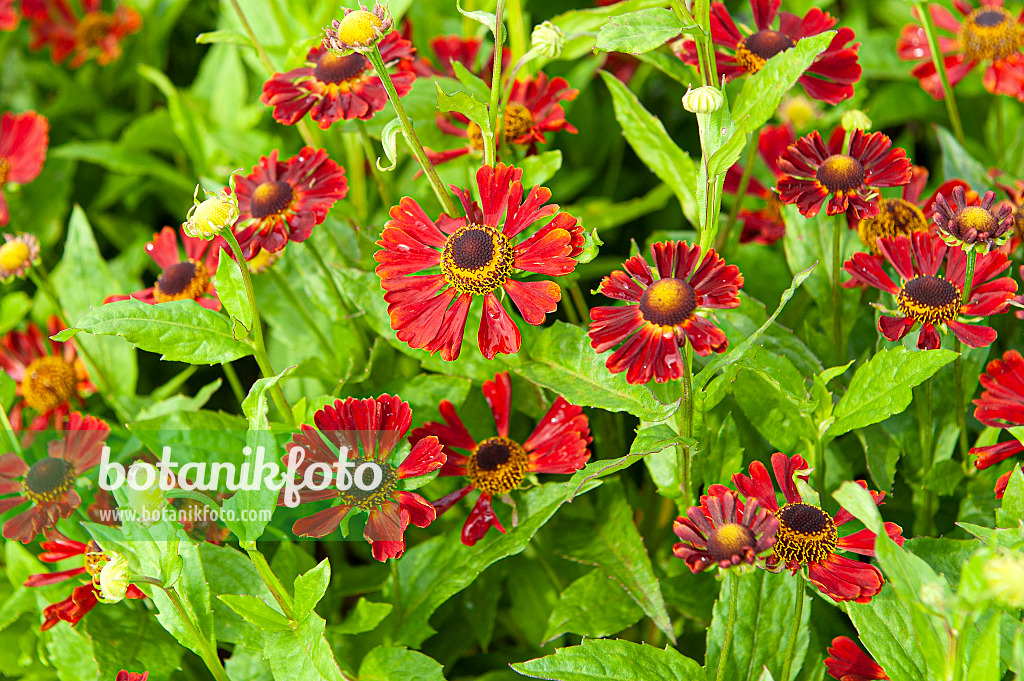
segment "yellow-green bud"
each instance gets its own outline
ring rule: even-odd
[[[138,517],[139,522],[145,525],[151,525],[158,521],[166,500],[157,476],[152,476],[152,484],[141,490],[137,490],[133,485],[138,486],[137,478],[139,473],[139,464],[134,464],[127,470],[127,478],[130,483],[123,488],[130,508]]]
[[[185,233],[191,237],[209,240],[221,233],[225,229],[230,228],[238,217],[237,201],[233,195],[227,194],[211,194],[207,199],[201,202],[196,198],[183,226]],[[198,195],[198,185],[195,193]]]
[[[98,575],[97,598],[104,603],[115,603],[124,599],[129,585],[129,570],[128,561],[125,556],[117,554],[110,554],[110,559],[103,567]]]
[[[841,124],[844,130],[848,132],[852,132],[856,130],[866,131],[871,129],[872,123],[869,117],[863,112],[859,110],[852,110],[844,113],[841,119]]]
[[[534,27],[531,37],[532,46],[535,51],[544,56],[550,59],[556,59],[561,55],[565,42],[565,37],[563,32],[560,28],[549,21],[545,21]]]
[[[721,91],[712,86],[702,86],[695,89],[688,89],[682,100],[683,107],[689,112],[697,114],[704,114],[711,113],[720,109],[724,103],[724,96]]]
[[[1024,559],[1017,555],[1002,554],[991,558],[985,566],[985,577],[992,597],[1002,605],[1015,609],[1024,608]]]
[[[926,583],[920,588],[919,597],[922,603],[936,611],[940,612],[946,610],[946,591],[941,583],[937,581],[931,581]]]

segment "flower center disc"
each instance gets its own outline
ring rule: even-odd
[[[0,270],[4,270],[10,272],[14,271],[22,267],[30,256],[31,250],[27,244],[21,241],[15,240],[6,243],[0,247]]]
[[[505,236],[495,228],[485,225],[468,225],[456,231],[447,241],[442,252],[441,270],[448,282],[460,293],[468,293],[482,295],[489,293],[501,286],[511,276],[514,259],[514,249]]]
[[[21,387],[25,402],[34,409],[41,412],[47,412],[70,401],[76,392],[77,378],[74,367],[59,356],[45,356],[35,360],[28,365]]]
[[[753,551],[756,544],[756,539],[752,531],[747,527],[738,523],[729,523],[716,528],[708,537],[708,551],[717,562],[727,561],[732,562],[733,557],[744,558],[747,553]]]
[[[858,233],[862,242],[873,255],[879,255],[880,251],[877,244],[877,239],[883,237],[890,237],[902,235],[908,236],[915,231],[925,231],[928,227],[928,222],[920,208],[912,203],[901,198],[887,199],[879,199],[880,213],[872,218],[860,221],[858,225]]]
[[[919,322],[929,324],[943,324],[957,317],[961,304],[961,291],[953,284],[943,277],[931,275],[919,275],[908,281],[900,291],[898,299],[901,312]]]
[[[780,523],[773,555],[783,562],[805,564],[809,562],[821,562],[834,553],[838,537],[836,527],[832,518],[820,508],[804,503],[786,504],[775,514]]]
[[[339,84],[354,80],[363,74],[368,69],[368,62],[363,56],[357,53],[339,57],[335,56],[329,52],[325,52],[318,60],[313,72],[314,77],[321,82]]]
[[[969,61],[1003,59],[1015,53],[1022,47],[1022,29],[1009,12],[1000,7],[986,6],[973,11],[964,20],[960,35],[965,55]]]
[[[389,499],[397,484],[397,478],[395,470],[392,466],[376,462],[382,472],[381,482],[374,488],[369,490],[362,489],[354,483],[348,490],[341,491],[340,498],[344,504],[355,506],[362,510],[371,510],[380,507]],[[355,469],[368,460],[354,459]]]
[[[365,45],[373,41],[376,36],[376,31],[383,26],[381,19],[371,12],[364,10],[355,10],[344,16],[337,30],[340,41],[347,45]]]
[[[0,185],[3,185],[5,183],[10,171],[10,163],[4,158],[0,158]]]
[[[210,277],[205,265],[201,262],[190,260],[173,264],[164,270],[154,286],[154,296],[158,302],[164,302],[188,299],[197,300],[207,291],[210,281]]]
[[[968,206],[963,209],[957,217],[957,221],[965,228],[975,230],[978,234],[978,239],[987,239],[989,235],[997,229],[998,223],[994,215],[988,210],[979,206]]]
[[[640,300],[639,307],[642,315],[646,321],[661,326],[674,326],[687,320],[692,316],[697,306],[696,296],[693,288],[685,280],[674,278],[665,278],[654,282],[645,290]]]
[[[518,138],[528,133],[534,124],[534,119],[532,114],[528,108],[518,103],[511,103],[504,109],[503,120],[504,129],[503,132],[506,143],[512,143]]]
[[[113,16],[100,12],[90,12],[83,17],[75,30],[76,36],[81,43],[89,47],[94,47],[99,46],[104,39],[108,36],[116,22]]]
[[[278,180],[261,183],[254,191],[250,203],[250,211],[253,217],[260,219],[281,213],[289,204],[293,197],[293,191],[291,185],[287,182]]]
[[[783,51],[795,47],[795,42],[785,34],[771,29],[763,29],[740,40],[736,50],[736,60],[748,73],[755,73],[761,69],[770,58]]]
[[[25,476],[22,484],[26,497],[37,503],[49,503],[63,495],[71,486],[74,480],[74,468],[68,461],[58,458],[48,457],[33,464]]]
[[[502,437],[492,437],[480,442],[469,457],[466,466],[467,475],[475,486],[483,492],[493,495],[506,493],[517,488],[523,479],[528,469],[529,457],[521,445],[510,439]]]
[[[827,158],[819,167],[816,172],[816,179],[830,192],[848,192],[861,186],[866,176],[865,168],[856,158],[843,154],[835,154]]]

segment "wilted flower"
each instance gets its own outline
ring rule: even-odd
[[[360,52],[368,52],[392,29],[393,21],[386,6],[375,3],[372,11],[368,11],[364,6],[360,5],[360,9],[356,10],[345,8],[342,21],[332,20],[332,27],[324,30],[323,46],[333,52],[346,52],[354,50]]]
[[[684,560],[693,573],[698,573],[715,564],[724,569],[744,563],[753,564],[756,559],[774,546],[779,525],[778,519],[760,506],[755,498],[744,506],[736,493],[721,485],[713,485],[701,499],[701,506],[690,506],[685,517],[677,517],[673,526],[674,531],[681,541],[673,546],[673,552],[676,557]]]
[[[30,234],[13,234],[3,233],[5,243],[0,248],[0,282],[6,282],[16,277],[23,276],[35,262],[39,255],[39,243],[37,238]]]
[[[992,210],[996,195],[994,191],[989,191],[983,196],[979,205],[969,205],[964,187],[958,186],[952,190],[953,205],[951,206],[945,196],[940,195],[936,198],[934,219],[938,233],[947,244],[969,250],[973,249],[983,253],[1004,244],[1013,232],[1014,218],[1012,206],[1002,201],[996,209]]]

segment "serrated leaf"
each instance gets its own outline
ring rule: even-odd
[[[572,633],[587,637],[602,637],[615,634],[638,622],[644,613],[623,588],[600,569],[596,569],[571,583],[562,592],[549,615],[544,642],[548,642],[564,633]]]
[[[303,612],[312,611],[323,597],[330,582],[331,570],[329,561],[325,558],[316,567],[297,577],[294,581],[294,602],[296,612]]]
[[[240,322],[247,332],[252,329],[252,314],[241,273],[237,265],[226,253],[222,253],[220,262],[214,279],[217,295],[228,315]]]
[[[132,299],[104,305],[81,317],[74,328],[58,333],[59,340],[65,340],[81,330],[96,335],[121,336],[134,346],[152,352],[163,353],[162,359],[197,364],[220,364],[253,354],[252,346],[234,338],[231,321],[226,317],[208,310],[191,299],[151,305]]]
[[[361,662],[358,675],[360,681],[444,681],[441,665],[427,655],[401,647],[380,646],[370,651]]]
[[[651,8],[628,13],[611,18],[600,30],[596,43],[596,49],[600,50],[638,54],[648,52],[679,36],[683,31],[695,30],[696,26],[683,24],[671,10],[660,8]]]
[[[855,603],[844,603],[844,608],[856,627],[861,641],[875,660],[885,669],[892,681],[919,681],[925,677],[923,660],[918,643],[915,637],[907,604],[897,597],[890,585],[886,585],[880,593],[873,597],[869,608]]]
[[[612,374],[604,365],[606,355],[598,355],[591,346],[585,329],[557,321],[554,325],[544,329],[530,349],[530,361],[514,370],[529,380],[556,392],[573,404],[596,407],[611,411],[626,411],[646,421],[661,421],[675,412],[676,403],[667,405],[658,401],[645,385],[629,385],[624,373]]]
[[[510,664],[511,668],[523,676],[554,681],[654,681],[705,681],[704,671],[699,664],[670,647],[663,649],[624,640],[598,639],[583,641],[581,645],[556,650],[555,654],[519,663]]]
[[[257,597],[246,595],[234,595],[227,594],[218,596],[220,600],[226,604],[248,623],[262,631],[285,631],[290,629],[290,621],[282,614]]]

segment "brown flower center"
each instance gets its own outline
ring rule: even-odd
[[[972,11],[964,20],[960,33],[960,37],[965,55],[968,61],[1005,59],[1019,50],[1024,42],[1024,32],[1008,11],[1001,7],[985,6]]]
[[[21,385],[22,394],[26,404],[40,412],[47,412],[68,402],[76,394],[77,376],[73,366],[59,356],[45,356],[35,360],[26,367],[25,375]]]
[[[682,279],[672,278],[664,278],[656,281],[647,287],[640,299],[639,308],[644,319],[653,324],[661,326],[673,326],[681,323],[692,317],[697,305],[695,292],[692,286]]]
[[[23,479],[22,485],[25,496],[37,504],[54,502],[69,490],[74,482],[75,472],[71,463],[61,458],[48,457],[33,464]]]
[[[197,300],[205,294],[209,287],[210,277],[208,270],[201,261],[190,260],[173,264],[164,270],[154,286],[154,296],[159,303],[187,299]]]
[[[461,228],[448,238],[442,253],[441,269],[447,281],[460,293],[469,293],[483,295],[493,291],[505,283],[511,275],[514,258],[514,250],[510,242],[498,229],[485,225],[468,225]]]
[[[340,496],[343,504],[357,507],[362,510],[370,510],[378,508],[390,499],[398,481],[395,469],[391,466],[374,461],[383,474],[380,481],[373,489],[365,490],[355,483],[346,490],[342,490]],[[353,475],[357,475],[356,470],[368,460],[354,459]],[[364,485],[370,482],[364,474],[362,481]]]
[[[22,241],[16,239],[5,243],[0,248],[0,272],[14,272],[26,264],[31,254],[31,250],[28,244]]]
[[[528,470],[529,456],[521,445],[510,439],[502,437],[492,437],[480,442],[469,457],[466,466],[467,475],[475,487],[488,494],[495,495],[506,493],[517,488]]]
[[[329,52],[325,52],[318,59],[313,71],[313,77],[324,83],[339,84],[354,80],[358,78],[369,69],[369,63],[361,54],[357,53],[338,57]]]
[[[879,255],[880,251],[877,244],[877,238],[899,236],[908,236],[915,231],[926,231],[928,227],[928,222],[920,208],[912,203],[901,198],[887,199],[879,199],[880,213],[872,218],[861,220],[858,226],[858,233],[862,242],[873,255]]]
[[[282,213],[289,205],[293,197],[293,189],[288,182],[278,180],[263,182],[253,192],[250,204],[250,213],[254,218],[261,219]]]
[[[517,139],[528,133],[534,124],[534,117],[528,108],[518,103],[511,103],[506,106],[503,116],[503,139],[508,144],[512,144]],[[471,148],[477,151],[483,151],[483,141],[482,132],[479,126],[471,121],[467,127],[467,136]]]
[[[862,185],[866,175],[865,169],[861,162],[850,156],[843,154],[836,154],[828,157],[819,167],[816,172],[816,178],[830,193],[847,192],[857,188]]]
[[[783,51],[795,47],[795,42],[785,34],[771,29],[764,29],[744,38],[738,43],[735,56],[737,63],[750,73],[757,73],[770,58]]]
[[[942,324],[957,318],[961,305],[961,290],[942,276],[928,275],[918,275],[907,282],[900,290],[898,300],[901,312],[923,324]]]
[[[6,183],[10,170],[10,162],[6,158],[0,157],[0,185]]]
[[[110,33],[116,23],[115,16],[101,12],[90,12],[82,18],[75,30],[76,36],[79,42],[88,47],[98,47]]]
[[[832,518],[818,507],[803,503],[786,504],[774,514],[780,522],[773,556],[783,563],[794,563],[822,562],[834,553],[838,538],[836,527]]]
[[[743,558],[750,552],[754,551],[756,544],[756,537],[749,528],[739,523],[729,523],[714,529],[708,536],[708,551],[717,562],[730,561],[735,557]]]

